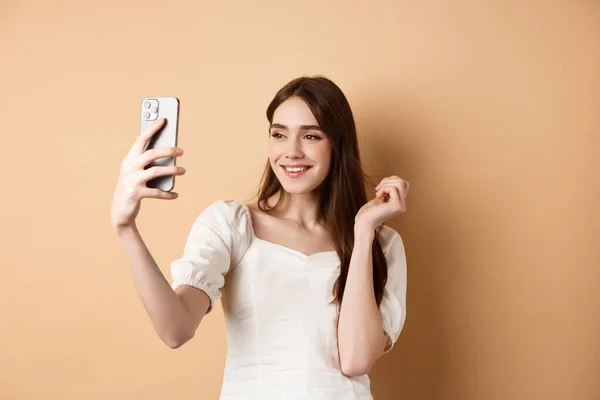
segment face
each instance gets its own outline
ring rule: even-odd
[[[283,187],[289,193],[298,194],[311,192],[319,186],[327,176],[330,167],[332,148],[332,141],[321,129],[307,104],[300,97],[291,97],[284,102],[275,110],[269,134],[268,147],[268,153],[271,166]]]

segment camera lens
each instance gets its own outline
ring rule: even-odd
[[[150,101],[145,101],[144,104],[144,108],[148,109],[149,107],[150,109],[151,105]]]
[[[143,116],[145,119],[149,119],[150,115],[151,114],[147,111],[146,110],[143,114]]]
[[[158,107],[157,106],[153,106],[150,108],[150,112],[153,114],[155,114],[157,111]]]

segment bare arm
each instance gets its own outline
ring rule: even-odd
[[[209,306],[210,301],[208,295],[201,290],[190,286],[181,286],[174,291],[156,264],[142,238],[135,224],[129,226],[117,228],[117,232],[127,254],[131,267],[134,282],[139,296],[151,320],[158,335],[165,344],[172,348],[178,348],[193,337]]]
[[[360,376],[368,373],[378,358],[382,355],[387,337],[383,329],[382,317],[377,306],[373,286],[372,244],[375,232],[355,229],[355,243],[350,263],[348,276],[340,311],[338,331],[338,342],[342,372],[348,376]]]

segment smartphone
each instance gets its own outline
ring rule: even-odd
[[[176,97],[151,97],[144,98],[141,104],[141,116],[140,133],[145,131],[162,118],[166,119],[165,123],[161,129],[152,136],[144,147],[144,151],[155,148],[172,147],[177,147],[178,137],[179,101]],[[146,186],[150,188],[156,188],[166,191],[173,191],[175,183],[175,175],[157,177],[147,181]],[[176,165],[176,157],[162,157],[151,162],[143,169],[148,169],[154,166],[172,166]]]

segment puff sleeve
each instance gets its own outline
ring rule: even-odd
[[[383,330],[387,333],[388,337],[383,354],[389,352],[392,348],[397,340],[404,325],[406,317],[407,266],[406,261],[405,251],[402,239],[398,232],[391,228],[384,225],[380,233],[380,241],[388,266],[388,276],[380,306],[380,311],[383,322]]]
[[[225,275],[241,260],[249,245],[252,231],[251,218],[243,204],[232,200],[219,200],[206,207],[195,220],[192,226],[187,239],[182,257],[171,262],[170,267],[172,278],[171,286],[173,290],[182,285],[187,285],[195,287],[204,291],[210,299],[210,303],[207,314],[212,310],[214,301],[221,297],[221,289],[225,283]]]

